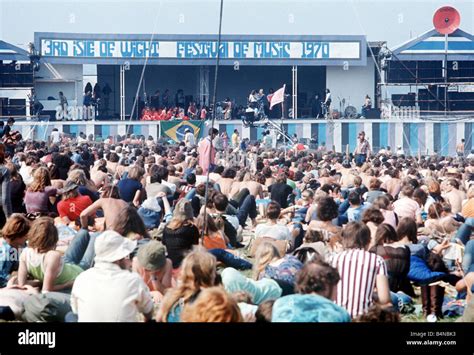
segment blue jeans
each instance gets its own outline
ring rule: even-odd
[[[413,301],[411,297],[400,291],[396,293],[391,291],[390,290],[391,301],[395,309],[400,310],[402,304],[403,305],[412,303]]]
[[[97,235],[90,235],[88,231],[82,228],[76,235],[71,242],[65,254],[64,258],[64,262],[74,264],[80,266],[84,271],[92,267],[93,262],[95,255],[94,243]]]
[[[301,223],[294,223],[293,227],[294,229],[299,231],[298,234],[298,235],[295,239],[293,248],[292,249],[294,250],[300,247],[303,243],[305,232]]]
[[[470,240],[466,243],[462,264],[462,266],[465,272],[466,273],[470,272],[474,272],[474,240]]]
[[[251,263],[244,259],[240,258],[229,252],[223,249],[210,249],[209,252],[210,253],[215,256],[217,260],[223,263],[228,267],[231,267],[236,269],[241,270],[251,269],[253,265]]]
[[[74,313],[71,311],[66,314],[64,321],[66,323],[77,323],[78,321],[78,315]]]
[[[239,220],[239,224],[244,228],[248,217],[252,218],[250,219],[254,219],[257,217],[257,213],[256,202],[255,197],[252,195],[247,195],[240,205],[237,215],[237,216]]]
[[[366,160],[367,155],[365,154],[357,154],[355,158],[355,162],[358,166],[358,164],[363,164]]]
[[[460,226],[456,234],[456,238],[462,241],[465,245],[469,242],[473,228],[474,228],[474,218],[467,218],[464,223]]]

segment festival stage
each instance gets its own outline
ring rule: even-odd
[[[469,118],[452,118],[448,120],[418,119],[387,119],[381,120],[357,119],[353,120],[347,119],[329,121],[312,119],[282,120],[273,120],[277,123],[281,123],[290,136],[296,133],[299,138],[316,138],[319,144],[325,143],[328,148],[335,147],[336,151],[346,151],[348,145],[350,151],[354,151],[358,132],[363,130],[372,146],[374,151],[390,146],[394,152],[398,146],[402,146],[405,152],[412,155],[437,153],[441,155],[455,155],[455,148],[462,138],[466,139],[465,146],[466,152],[474,148],[472,137],[474,128],[474,117]],[[17,121],[14,128],[22,133],[24,139],[47,140],[53,128],[58,128],[60,132],[75,136],[82,132],[88,136],[93,135],[96,142],[111,136],[131,134],[137,135],[151,136],[155,139],[162,135],[160,122],[169,122],[167,121],[43,121]],[[226,131],[230,138],[234,129],[238,129],[242,138],[249,138],[252,142],[262,138],[263,127],[245,128],[239,120],[219,121],[215,123],[220,132]],[[210,121],[205,121],[202,131],[206,131],[210,125]]]

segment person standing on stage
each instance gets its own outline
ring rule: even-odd
[[[370,109],[371,111],[372,107],[372,103],[371,99],[369,95],[366,95],[365,99],[364,104],[362,107],[362,116],[365,118],[367,118],[367,115]]]
[[[322,112],[321,107],[321,102],[320,98],[318,94],[315,94],[315,95],[311,101],[311,117],[318,118],[320,118]]]
[[[358,136],[358,143],[356,148],[354,152],[355,158],[355,162],[357,166],[361,166],[367,159],[369,157],[371,153],[371,149],[370,144],[365,138],[365,132],[361,131]]]
[[[59,94],[59,99],[61,108],[64,115],[66,116],[67,112],[68,103],[67,99],[62,91],[60,91]]]
[[[330,113],[330,106],[332,101],[330,89],[326,89],[325,94],[326,92],[324,103],[324,111],[323,113],[325,117]]]

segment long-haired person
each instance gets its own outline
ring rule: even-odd
[[[49,198],[57,195],[57,189],[51,186],[51,182],[49,170],[44,167],[38,167],[33,173],[33,181],[28,188],[25,195],[25,202],[27,213],[37,213],[43,215],[48,214],[53,211],[52,205]]]
[[[164,322],[180,322],[181,314],[184,306],[191,304],[195,301],[203,289],[215,286],[216,276],[216,261],[215,257],[203,249],[199,247],[187,255],[182,264],[177,286],[168,290],[162,302],[161,307],[157,315],[157,321]]]
[[[163,233],[163,243],[166,247],[168,252],[168,257],[173,261],[173,268],[178,268],[183,260],[186,253],[192,250],[193,246],[199,244],[199,232],[193,221],[194,219],[193,210],[190,202],[185,200],[180,200],[177,204],[173,213],[173,217],[165,227]]]
[[[36,281],[36,285],[41,285],[43,292],[54,291],[58,291],[72,288],[75,279],[84,269],[74,264],[65,262],[60,252],[56,250],[58,239],[58,232],[52,219],[48,217],[40,217],[33,222],[28,234],[28,246],[21,255],[18,276],[18,284],[23,287],[27,282],[28,277]]]
[[[293,293],[296,275],[297,273],[303,266],[302,262],[296,257],[290,254],[287,254],[282,257],[273,243],[263,242],[258,248],[256,252],[254,268],[253,269],[253,277],[257,280],[264,278],[269,278],[275,280],[281,287],[284,295]]]
[[[12,213],[26,213],[26,209],[24,204],[24,200],[26,188],[26,186],[21,175],[19,174],[16,166],[12,163],[8,163],[5,165],[9,171],[10,175],[10,197],[12,208]]]

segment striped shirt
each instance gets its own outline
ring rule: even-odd
[[[338,269],[340,276],[340,280],[337,286],[337,295],[336,304],[346,309],[353,318],[366,313],[373,302],[373,293],[375,286],[376,277],[379,275],[387,275],[387,271],[385,261],[380,256],[361,249],[351,249],[332,256],[330,262],[332,266]]]

